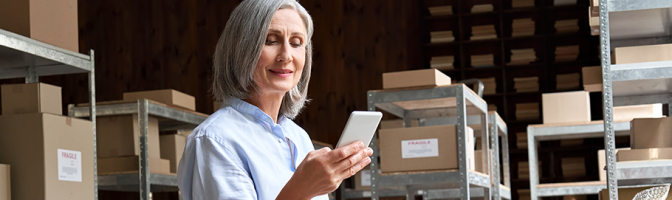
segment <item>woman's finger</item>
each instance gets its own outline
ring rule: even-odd
[[[353,143],[337,149],[333,150],[328,153],[330,163],[337,163],[347,158],[365,148],[365,147],[361,141],[358,141]]]

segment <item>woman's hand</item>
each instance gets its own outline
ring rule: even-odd
[[[279,194],[277,199],[310,199],[316,196],[327,194],[337,189],[343,180],[352,176],[371,162],[369,156],[373,155],[373,150],[367,147],[359,141],[334,150],[325,147],[321,149],[310,152],[300,164],[294,174]]]

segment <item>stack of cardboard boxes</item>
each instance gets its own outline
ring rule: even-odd
[[[578,73],[572,73],[568,74],[557,74],[556,77],[556,89],[559,90],[578,89],[581,87],[580,84],[580,74]]]
[[[497,84],[495,76],[490,78],[484,78],[478,79],[483,83],[484,87],[483,93],[484,95],[495,94],[496,92]]]
[[[632,120],[631,122],[630,143],[631,149],[618,151],[617,155],[617,159],[619,162],[630,161],[640,161],[666,159],[672,159],[672,134],[669,133],[672,131],[672,118],[666,117],[662,117],[660,118],[637,118]]]
[[[61,87],[40,83],[30,83],[28,84],[16,84],[0,86],[2,110],[2,116],[0,116],[0,163],[11,165],[11,184],[6,184],[10,180],[5,180],[8,167],[3,167],[0,171],[0,191],[9,190],[9,185],[11,185],[11,199],[18,200],[49,199],[94,199],[93,176],[93,126],[91,121],[67,117],[62,115]],[[0,198],[4,197],[5,193],[0,192]]]
[[[471,63],[472,67],[476,68],[485,67],[490,67],[494,66],[494,59],[493,54],[482,54],[478,55],[471,55]]]
[[[514,81],[514,89],[518,92],[530,92],[539,91],[539,88],[538,77],[534,76],[535,77],[517,77],[513,79]]]
[[[446,5],[448,6],[441,6],[429,7],[428,9],[430,13],[430,15],[434,16],[447,15],[453,14],[452,7],[451,5]]]
[[[435,32],[430,32],[430,43],[440,43],[453,42],[455,39],[453,33],[453,31],[433,31]]]
[[[472,10],[471,8],[471,13],[478,13],[491,12],[495,9],[494,8],[492,4],[481,4],[477,5],[473,5]]]
[[[574,33],[579,31],[578,19],[570,19],[566,20],[559,20],[555,21],[555,25],[554,26],[556,30],[556,33]]]
[[[534,35],[535,31],[535,22],[531,19],[533,18],[521,18],[519,19],[513,19],[512,26],[512,37],[527,36],[529,36]]]
[[[430,67],[435,69],[442,70],[450,70],[454,69],[454,64],[453,66],[454,60],[454,56],[450,55],[451,56],[440,56],[432,57],[430,61]]]
[[[32,0],[22,0],[18,1],[0,1],[0,29],[15,33],[42,42],[77,53],[79,53],[79,43],[78,9],[77,0],[38,1]]]
[[[506,64],[511,65],[519,65],[528,64],[537,60],[536,53],[534,49],[532,48],[527,48],[525,49],[512,49],[511,51],[512,53],[510,61]]]
[[[516,104],[516,111],[515,115],[517,120],[538,120],[540,115],[539,110],[539,103],[535,102],[531,102],[533,103],[520,103]]]
[[[511,1],[512,5],[512,8],[519,8],[530,7],[534,7],[534,0],[513,0]]]
[[[470,39],[473,40],[480,40],[493,39],[497,38],[497,34],[496,32],[495,25],[491,24],[489,25],[485,25],[473,26],[472,29],[472,35]]]
[[[576,60],[579,54],[579,46],[577,45],[571,45],[569,46],[557,46],[555,52],[555,60],[556,62],[561,61],[572,61]]]

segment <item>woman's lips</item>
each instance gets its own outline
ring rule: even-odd
[[[293,71],[288,69],[269,69],[269,71],[273,74],[284,78],[289,77],[293,74]]]

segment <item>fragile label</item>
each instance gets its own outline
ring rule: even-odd
[[[361,185],[364,186],[371,186],[371,171],[367,169],[361,171]]]
[[[438,142],[438,138],[428,138],[430,139],[410,140],[402,140],[401,142],[402,158],[412,158],[433,157],[438,157],[439,155]]]
[[[58,157],[58,179],[61,181],[65,181],[82,182],[82,172],[81,152],[79,151],[66,150],[62,149],[57,149]]]

